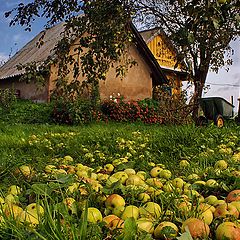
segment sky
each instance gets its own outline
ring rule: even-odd
[[[5,61],[15,54],[19,50],[34,37],[44,28],[44,19],[40,19],[34,22],[31,32],[26,32],[23,27],[17,26],[9,27],[10,19],[4,17],[4,13],[8,11],[17,6],[18,3],[23,2],[28,2],[32,0],[0,0],[0,62]],[[233,65],[231,65],[228,72],[224,69],[220,69],[218,73],[209,72],[206,83],[210,86],[207,92],[203,94],[203,97],[208,97],[217,96],[225,98],[229,102],[232,95],[234,99],[235,111],[236,113],[238,108],[238,103],[237,98],[240,97],[240,38],[234,42],[231,43],[231,45],[234,50],[233,61]]]

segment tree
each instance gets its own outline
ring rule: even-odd
[[[87,82],[96,86],[99,79],[105,79],[105,75],[109,68],[109,66],[115,62],[120,62],[117,69],[118,74],[124,74],[127,70],[129,65],[134,63],[129,59],[122,58],[126,50],[128,45],[132,40],[130,25],[132,19],[143,26],[148,27],[160,27],[172,41],[177,51],[177,62],[184,62],[185,70],[189,72],[195,88],[193,102],[194,104],[193,115],[196,120],[197,114],[197,109],[209,69],[210,68],[217,72],[219,68],[226,64],[231,64],[231,50],[229,43],[239,36],[240,31],[239,0],[54,0],[50,1],[42,0],[31,0],[33,2],[25,5],[21,3],[14,9],[5,15],[15,14],[10,24],[19,24],[25,26],[27,31],[31,29],[31,25],[36,17],[47,17],[47,27],[48,27],[60,21],[66,21],[66,30],[62,40],[59,43],[56,49],[58,63],[60,67],[59,78],[63,79],[67,73],[66,63],[69,62],[75,66],[75,77],[80,73],[86,76]],[[76,58],[68,54],[70,44],[72,44],[77,37],[80,37],[75,50]],[[224,62],[224,54],[228,53],[228,59]],[[84,54],[84,48],[89,50]],[[81,62],[81,69],[79,69],[79,62]],[[79,16],[80,12],[85,14]],[[120,61],[124,59],[124,63]]]
[[[195,89],[193,99],[194,106],[193,115],[196,121],[199,99],[202,94],[209,68],[217,72],[220,67],[232,64],[231,56],[233,52],[229,44],[234,39],[240,35],[240,16],[239,14],[240,4],[239,0],[162,0],[144,0],[137,3],[137,20],[143,22],[147,27],[160,26],[169,37],[176,48],[178,53],[177,58],[178,62],[184,62],[185,70],[189,72],[192,81]],[[227,60],[224,62],[224,56],[227,52]]]

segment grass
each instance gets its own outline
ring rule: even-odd
[[[117,166],[115,171],[133,167],[136,171],[143,170],[148,173],[154,164],[164,164],[172,173],[176,177],[186,177],[194,172],[200,175],[202,181],[211,178],[216,179],[221,187],[220,192],[214,192],[212,188],[201,192],[203,195],[218,194],[217,196],[222,197],[230,190],[239,187],[239,182],[228,176],[228,172],[218,175],[212,168],[217,160],[224,159],[229,160],[231,156],[219,153],[219,145],[229,146],[236,152],[240,151],[240,127],[229,123],[223,129],[218,129],[214,125],[198,128],[193,125],[174,126],[152,125],[145,125],[141,123],[128,124],[124,123],[95,123],[79,126],[63,126],[51,124],[48,117],[48,106],[44,105],[28,107],[30,103],[24,102],[15,106],[10,112],[0,118],[0,187],[2,192],[6,194],[9,185],[16,184],[22,187],[24,194],[20,195],[21,204],[25,206],[33,196],[38,196],[41,202],[45,207],[45,221],[41,222],[37,229],[27,229],[13,220],[5,219],[5,227],[0,227],[0,238],[5,239],[32,239],[69,239],[69,235],[74,239],[103,239],[106,234],[106,229],[102,228],[101,224],[96,225],[87,223],[85,211],[81,210],[77,216],[72,216],[62,203],[62,199],[66,196],[66,188],[74,180],[70,177],[45,178],[41,173],[47,164],[63,164],[64,156],[69,155],[75,160],[72,164],[83,163],[95,169],[119,159],[128,158],[129,162]],[[180,193],[176,192],[170,194],[165,192],[153,199],[161,205],[162,209],[174,211],[176,216],[170,216],[164,211],[159,221],[169,219],[180,224],[181,213],[174,202]],[[137,194],[142,190],[136,190],[129,188],[123,188],[118,183],[104,188],[103,193],[108,194],[118,192],[125,195],[127,204],[139,205]],[[98,200],[99,194],[88,185],[87,186],[90,192],[82,206],[98,207],[103,213],[104,209],[102,202]],[[22,164],[31,165],[38,174],[32,179],[17,176],[15,170]],[[178,165],[181,159],[187,159],[191,164],[191,168],[180,169]],[[130,239],[138,233],[129,231],[129,238],[120,238],[118,233],[111,239]],[[136,239],[152,239],[148,235],[140,234]],[[130,220],[126,224],[126,229],[136,228]],[[73,195],[78,201],[82,201],[83,195]],[[238,164],[232,163],[232,168],[239,170]],[[63,219],[71,224],[61,224]],[[194,217],[197,213],[191,210],[190,212]],[[34,120],[30,119],[32,114]]]

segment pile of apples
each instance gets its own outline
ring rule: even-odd
[[[74,164],[74,159],[70,156],[66,156],[60,160],[58,165],[46,165],[43,172],[39,173],[35,172],[31,166],[25,165],[18,167],[14,175],[24,177],[29,183],[37,174],[47,183],[60,176],[71,175],[75,181],[67,186],[62,201],[71,214],[76,214],[79,210],[79,205],[82,212],[87,211],[87,221],[92,224],[104,223],[110,234],[117,231],[121,234],[124,230],[124,224],[127,219],[134,219],[139,232],[143,232],[148,234],[154,239],[212,239],[221,240],[225,239],[234,240],[240,240],[240,187],[232,190],[220,199],[216,196],[212,194],[204,195],[204,191],[200,192],[196,190],[195,186],[200,186],[201,189],[214,189],[219,183],[213,179],[202,180],[198,174],[192,173],[187,176],[178,176],[174,177],[171,171],[162,164],[149,163],[152,166],[149,172],[143,171],[137,171],[132,168],[126,168],[118,171],[119,166],[123,166],[128,162],[128,158],[120,158],[99,168],[95,169],[80,163]],[[22,204],[18,198],[22,191],[22,186],[11,185],[5,194],[0,198],[1,210],[1,223],[4,223],[5,219],[9,217],[16,219],[19,223],[26,224],[31,227],[37,227],[41,220],[44,219],[45,210],[43,204],[33,201],[27,205]],[[95,194],[96,199],[101,207],[88,206],[87,208],[75,198],[76,194],[80,195],[81,199],[87,199],[89,194]],[[225,160],[218,160],[213,167],[218,172],[224,171],[229,168],[229,163]],[[180,160],[177,167],[183,169],[189,168],[191,164],[188,160]],[[232,154],[231,160],[236,163],[240,163],[240,152]],[[236,169],[232,171],[232,176],[237,178],[240,171]],[[165,196],[170,196],[171,202],[162,204]],[[134,205],[129,199],[134,196]],[[174,209],[169,206],[175,205]]]

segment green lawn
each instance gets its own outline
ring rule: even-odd
[[[51,124],[48,117],[47,105],[29,107],[33,111],[31,120],[31,111],[23,111],[29,104],[23,105],[0,117],[0,190],[0,238],[5,240],[16,239],[75,240],[82,239],[100,240],[107,239],[125,240],[140,239],[158,239],[158,225],[164,221],[169,221],[175,224],[178,230],[174,232],[171,228],[164,231],[179,237],[184,220],[194,217],[203,219],[199,208],[200,204],[209,204],[209,195],[214,195],[220,202],[224,200],[230,191],[240,189],[240,166],[240,127],[231,123],[220,129],[211,124],[206,127],[197,127],[193,125],[173,126],[118,123],[111,122],[107,123],[102,122],[79,126],[62,126]],[[126,205],[122,210],[135,208],[138,212],[136,219],[129,217],[125,219],[123,230],[112,229],[104,225],[102,218],[115,213],[118,217],[131,216],[131,211],[123,214],[117,207],[109,209],[106,203],[106,199],[113,194],[117,194],[123,198]],[[229,218],[218,216],[212,214],[212,220],[207,219],[211,234],[200,239],[215,239],[217,227],[226,220],[236,223],[238,216],[234,215]],[[160,208],[159,213],[144,215],[146,204],[139,196],[143,193]],[[147,218],[154,229],[154,233],[140,230],[139,225],[139,218]],[[43,208],[42,213],[35,213],[29,217],[27,207],[31,204],[40,204]],[[91,218],[91,209],[98,209],[101,213]],[[22,166],[30,167],[32,173],[24,172]],[[185,167],[181,165],[181,160],[186,160],[190,164]],[[115,173],[127,177],[126,179],[113,177]],[[130,172],[136,172],[138,177],[132,178]],[[224,160],[223,166],[219,164],[218,160]],[[180,187],[175,184],[179,181],[183,183]],[[186,201],[187,206],[181,206]]]

